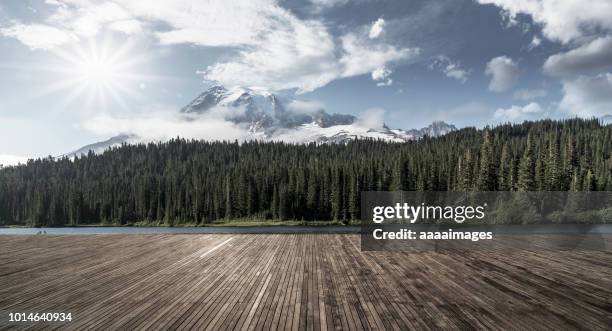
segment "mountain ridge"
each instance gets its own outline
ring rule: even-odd
[[[179,110],[180,114],[192,116],[214,116],[230,122],[245,131],[245,140],[260,140],[283,141],[294,143],[344,143],[356,139],[378,139],[393,142],[402,142],[419,139],[426,136],[435,137],[457,130],[456,126],[440,121],[435,121],[424,128],[407,130],[390,128],[384,123],[377,125],[365,123],[355,116],[348,114],[330,113],[316,104],[312,106],[306,101],[285,97],[280,97],[266,90],[241,87],[227,88],[216,84],[203,92]],[[106,140],[85,146],[63,156],[72,157],[89,153],[89,151],[100,153],[113,146],[139,141],[139,137],[131,133],[127,132]]]

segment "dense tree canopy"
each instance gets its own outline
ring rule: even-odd
[[[215,220],[241,218],[316,220],[348,220],[360,218],[360,191],[375,190],[481,191],[519,191],[612,190],[612,126],[603,126],[596,120],[573,119],[561,121],[548,120],[514,125],[508,124],[482,130],[466,128],[441,137],[403,143],[363,140],[342,144],[314,144],[296,145],[278,142],[211,142],[176,139],[167,142],[123,146],[111,149],[100,155],[91,154],[74,159],[48,159],[31,160],[25,165],[0,169],[0,224],[67,225],[94,223],[122,224],[138,221],[205,224]]]

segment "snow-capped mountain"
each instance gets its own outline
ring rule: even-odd
[[[357,118],[351,115],[335,114],[329,114],[322,109],[297,109],[291,105],[297,100],[288,98],[282,99],[266,90],[252,89],[241,87],[236,87],[228,89],[222,86],[213,86],[180,110],[181,113],[192,114],[204,114],[208,112],[220,112],[226,119],[238,124],[246,124],[250,132],[263,131],[272,131],[283,128],[294,128],[306,124],[313,123],[322,128],[338,125],[346,125],[354,123]]]
[[[343,142],[357,138],[370,138],[401,142],[420,138],[426,135],[431,136],[441,136],[457,128],[442,122],[436,122],[425,128],[407,131],[399,129],[391,129],[384,125],[377,128],[369,127],[355,116],[343,114],[329,114],[322,108],[306,110],[293,106],[301,101],[289,98],[281,98],[267,91],[240,87],[228,89],[222,86],[214,86],[200,95],[181,110],[182,113],[193,114],[204,114],[208,112],[218,112],[230,109],[234,111],[225,111],[230,115],[225,118],[244,127],[251,133],[259,133],[258,137],[264,137],[268,139],[295,142]]]
[[[354,139],[377,139],[395,142],[401,142],[418,139],[426,136],[437,137],[456,130],[455,126],[439,121],[435,122],[424,128],[407,130],[390,128],[383,123],[375,124],[363,121],[353,115],[329,113],[320,107],[306,101],[280,97],[265,90],[241,87],[227,88],[220,86],[212,86],[179,111],[188,120],[193,120],[194,117],[204,121],[209,115],[216,119],[221,118],[244,131],[244,139],[284,141],[295,143],[344,143]],[[66,155],[71,156],[87,154],[90,150],[98,154],[110,147],[122,144],[143,141],[132,133],[126,133],[104,141],[89,145]]]

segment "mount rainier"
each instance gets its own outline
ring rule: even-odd
[[[222,86],[212,86],[179,111],[186,121],[198,116],[212,116],[231,122],[245,131],[244,140],[252,139],[282,141],[297,143],[344,143],[354,139],[378,139],[395,142],[400,142],[418,139],[427,136],[440,136],[456,130],[455,126],[439,121],[421,129],[404,130],[400,129],[392,129],[383,124],[376,127],[352,115],[344,114],[329,114],[322,108],[304,101],[291,98],[282,98],[268,91],[242,87],[226,88]],[[131,133],[127,132],[107,140],[85,146],[67,156],[81,155],[91,151],[99,153],[110,147],[124,143],[141,142],[141,138]]]

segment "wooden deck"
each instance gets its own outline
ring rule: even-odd
[[[296,235],[116,235],[80,236],[0,236],[0,329],[163,329],[258,330],[281,329],[305,330],[364,329],[391,330],[422,329],[570,329],[603,330],[612,326],[612,252],[582,251],[561,252],[537,251],[438,253],[360,252],[358,235]],[[73,321],[69,323],[8,323],[8,312],[72,312]]]

